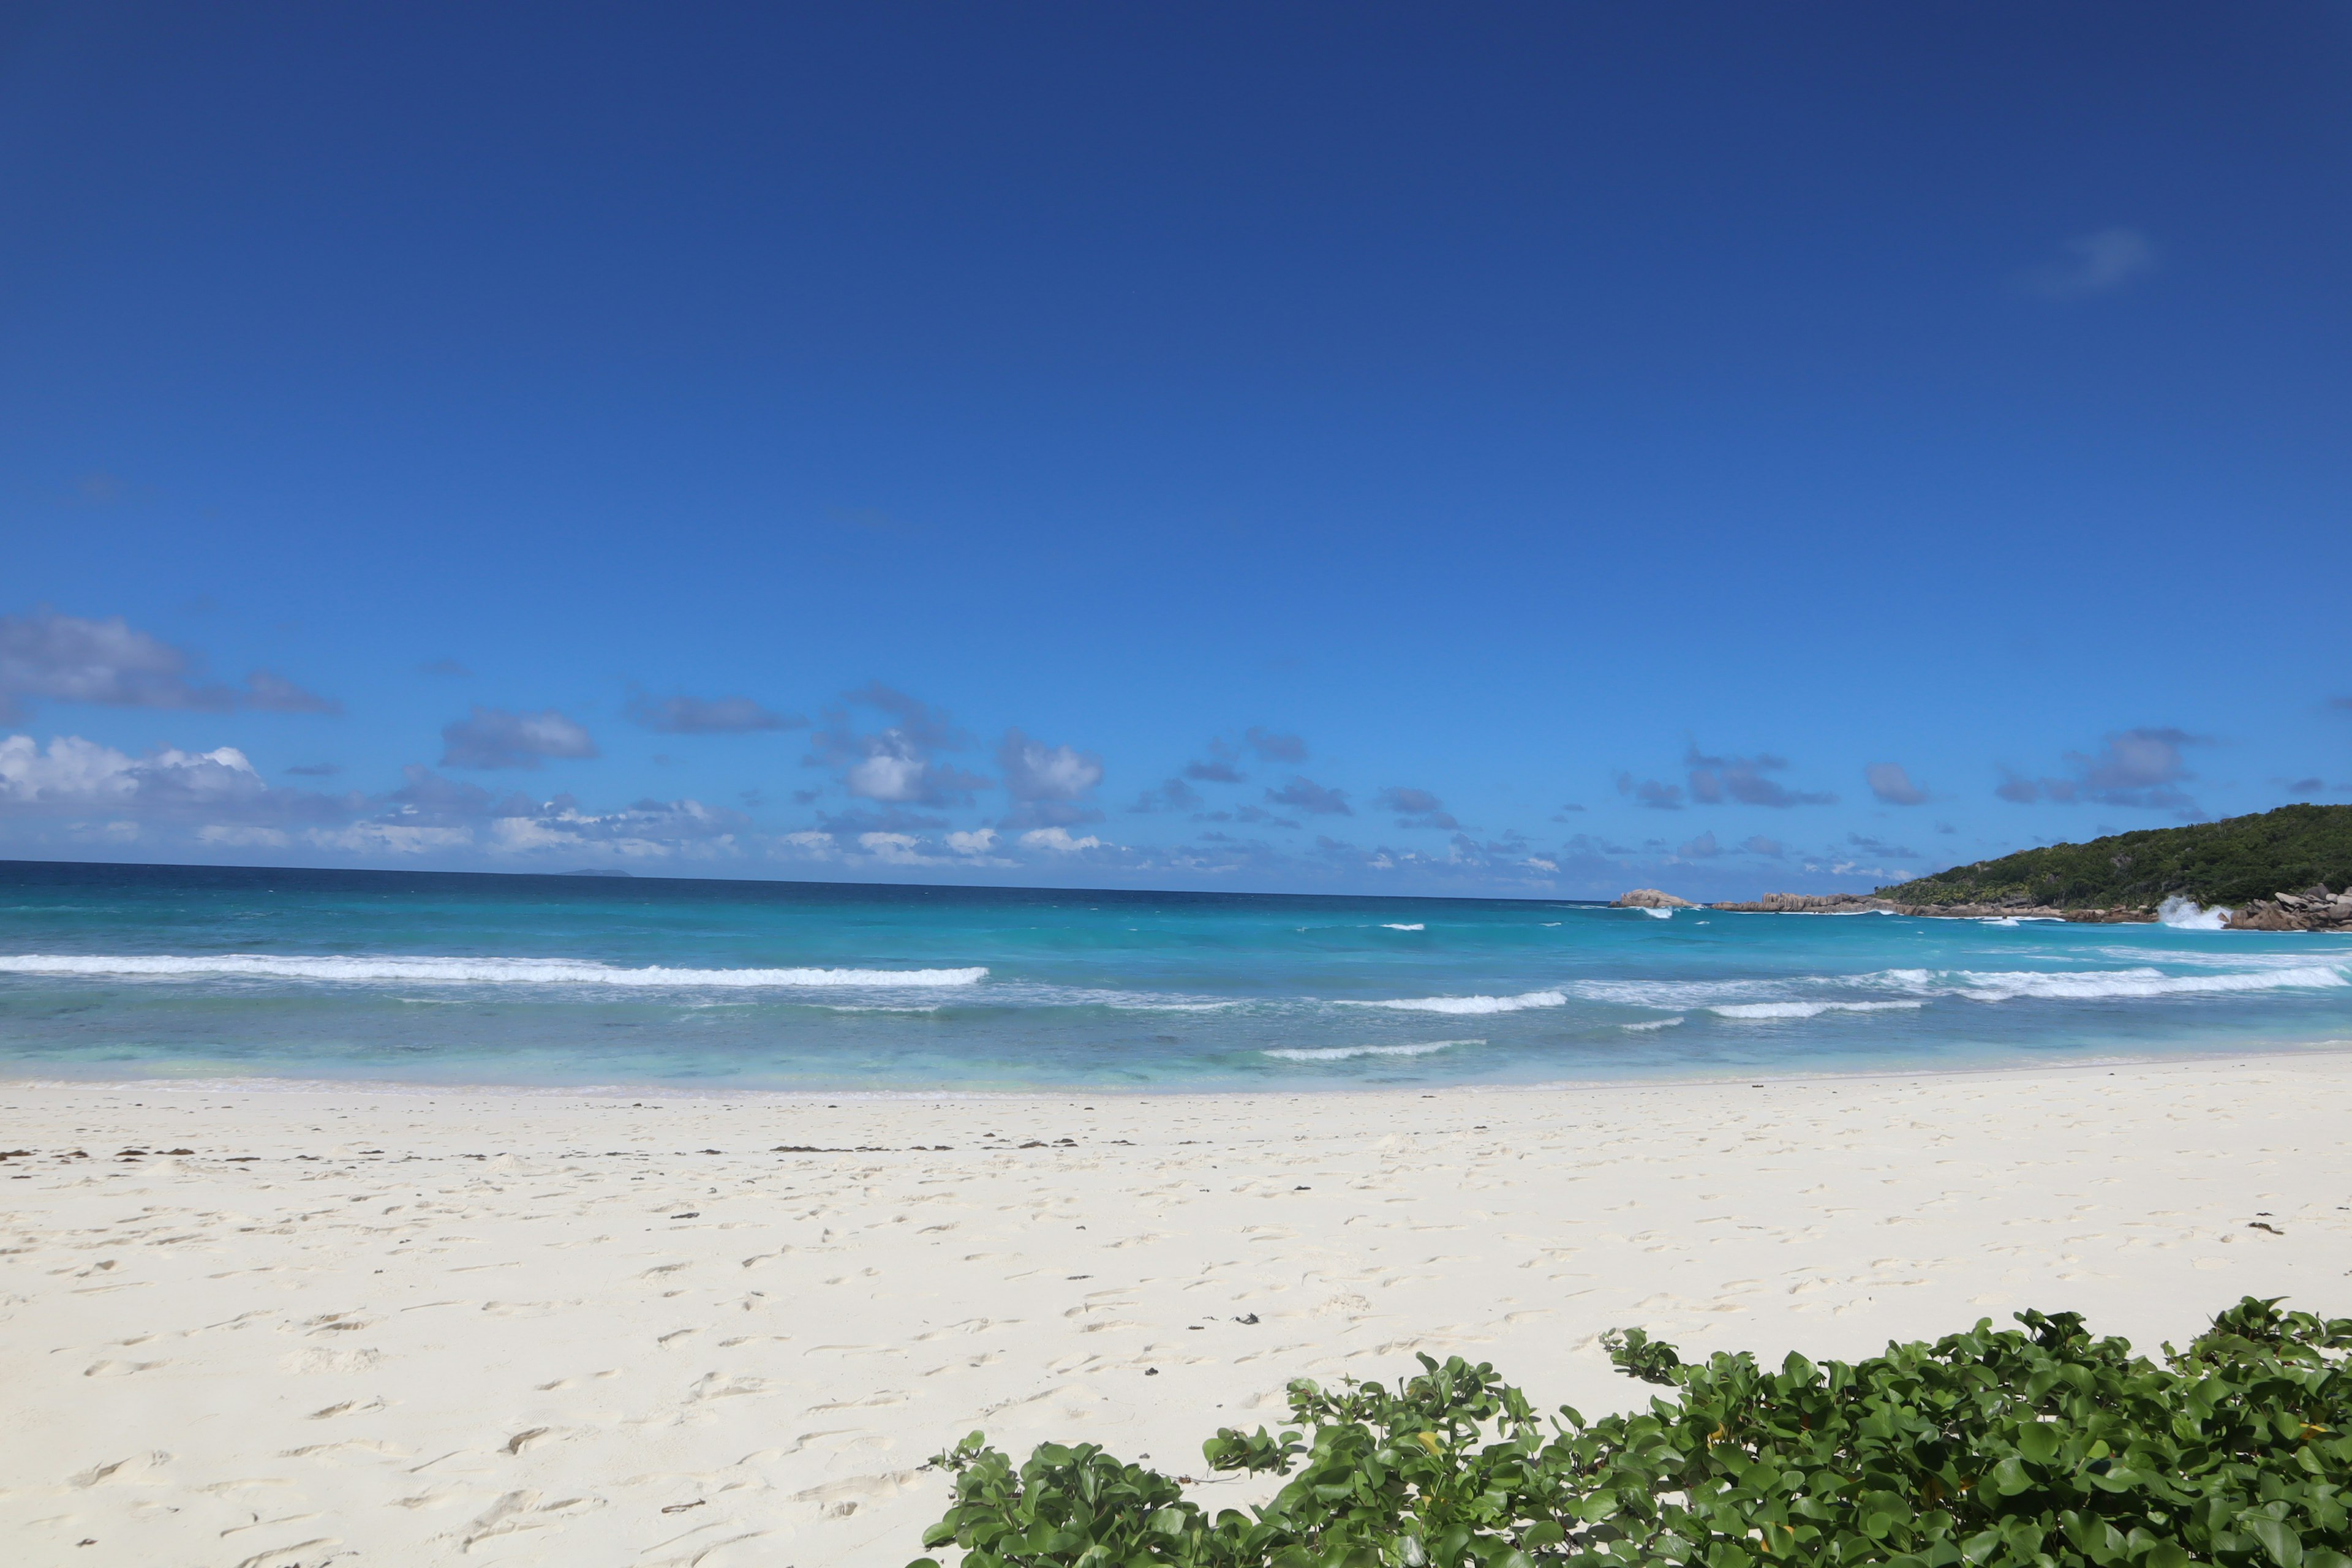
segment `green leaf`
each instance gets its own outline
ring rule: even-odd
[[[2021,1456],[2029,1462],[2039,1465],[2047,1465],[2056,1458],[2061,1445],[2060,1436],[2055,1428],[2048,1425],[2035,1425],[2026,1428],[2018,1436],[2017,1446]]]
[[[2302,1568],[2304,1554],[2302,1542],[2296,1531],[2283,1521],[2264,1514],[2250,1512],[2241,1516],[2238,1524],[2241,1530],[2259,1542],[2277,1568]]]

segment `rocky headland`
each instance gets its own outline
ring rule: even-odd
[[[1845,915],[1875,912],[1911,916],[1982,919],[2020,918],[2061,920],[2076,922],[2110,923],[2153,921],[2158,917],[2155,909],[2116,908],[2063,909],[2022,900],[1946,904],[1912,903],[1875,895],[1769,893],[1753,901],[1722,901],[1706,907],[1726,911]]]
[[[2278,931],[2295,931],[2352,932],[2352,890],[2332,892],[2323,883],[2299,893],[2280,892],[2272,899],[2254,900],[2234,911],[2227,923],[2228,929]]]
[[[2063,908],[2021,900],[1927,904],[1905,901],[1878,895],[1768,893],[1754,901],[1719,901],[1705,907],[1722,911],[1843,915],[1875,912],[1918,917],[1983,919],[2049,919],[2078,923],[2149,923],[2163,918],[2159,908],[2140,906]],[[2281,891],[2271,898],[2250,901],[2228,914],[2222,929],[2274,931],[2326,931],[2352,933],[2352,890],[2333,892],[2323,884],[2299,893]],[[1696,907],[1654,889],[1636,889],[1615,900],[1620,907]]]

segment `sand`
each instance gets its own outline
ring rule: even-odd
[[[1652,1392],[1612,1374],[1595,1340],[1607,1326],[1638,1324],[1685,1346],[1852,1356],[2028,1306],[2073,1309],[2151,1349],[2247,1292],[2352,1314],[2352,1054],[2191,1065],[1764,1084],[1289,1095],[824,1100],[0,1086],[0,1558],[14,1563],[265,1568],[367,1563],[893,1565],[907,1562],[948,1491],[925,1458],[975,1427],[1022,1456],[1039,1439],[1087,1440],[1191,1476],[1213,1428],[1275,1419],[1287,1378],[1397,1377],[1420,1352],[1492,1361],[1543,1403],[1622,1409]],[[1203,1500],[1241,1501],[1239,1483],[1211,1478]]]

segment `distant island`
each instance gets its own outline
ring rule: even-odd
[[[2230,910],[2229,928],[2273,931],[2352,931],[2352,806],[2302,804],[2205,824],[2119,834],[2078,844],[2055,845],[1952,868],[1863,895],[1768,894],[1756,901],[1715,903],[1717,910],[1749,912],[1837,913],[1881,910],[1903,914],[1984,918],[2023,916],[2115,922],[2155,921],[2168,901]],[[1665,895],[1641,889],[1620,902],[1648,905]]]

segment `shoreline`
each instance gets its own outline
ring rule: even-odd
[[[558,1085],[470,1080],[426,1083],[394,1079],[254,1078],[208,1079],[33,1078],[0,1074],[0,1095],[18,1090],[179,1092],[195,1094],[362,1094],[421,1098],[607,1099],[655,1095],[669,1100],[796,1103],[831,1099],[878,1103],[1021,1100],[1092,1097],[1130,1100],[1187,1099],[1215,1100],[1273,1095],[1340,1098],[1392,1094],[1446,1095],[1476,1092],[1545,1093],[1735,1087],[1742,1085],[1906,1081],[1921,1078],[1958,1079],[2059,1075],[2067,1072],[2215,1065],[2232,1061],[2303,1060],[2352,1051],[2352,1037],[2331,1037],[2305,1041],[2274,1041],[2219,1050],[2085,1057],[2072,1060],[1873,1067],[1848,1071],[1770,1069],[1696,1076],[1343,1083],[1295,1082],[1246,1087],[1181,1086],[1156,1089],[1106,1085],[993,1089],[960,1087],[783,1089],[776,1088],[708,1089],[657,1082]]]
[[[1509,1085],[1201,1092],[1076,1090],[985,1097],[545,1092],[0,1083],[0,1364],[22,1416],[0,1431],[0,1536],[23,1561],[150,1565],[363,1558],[403,1563],[824,1564],[900,1568],[948,1495],[923,1459],[976,1427],[1018,1458],[1039,1440],[1084,1441],[1190,1476],[1213,1429],[1276,1421],[1288,1378],[1396,1377],[1419,1352],[1491,1362],[1544,1407],[1634,1408],[1650,1391],[1612,1373],[1596,1338],[1634,1323],[1684,1348],[1852,1357],[2028,1307],[2077,1310],[2149,1351],[2248,1293],[2343,1315],[2352,1301],[2352,1052],[2336,1048],[2168,1062],[1601,1085],[1537,1092]],[[1202,1498],[1246,1501],[1245,1483],[1215,1479]]]

